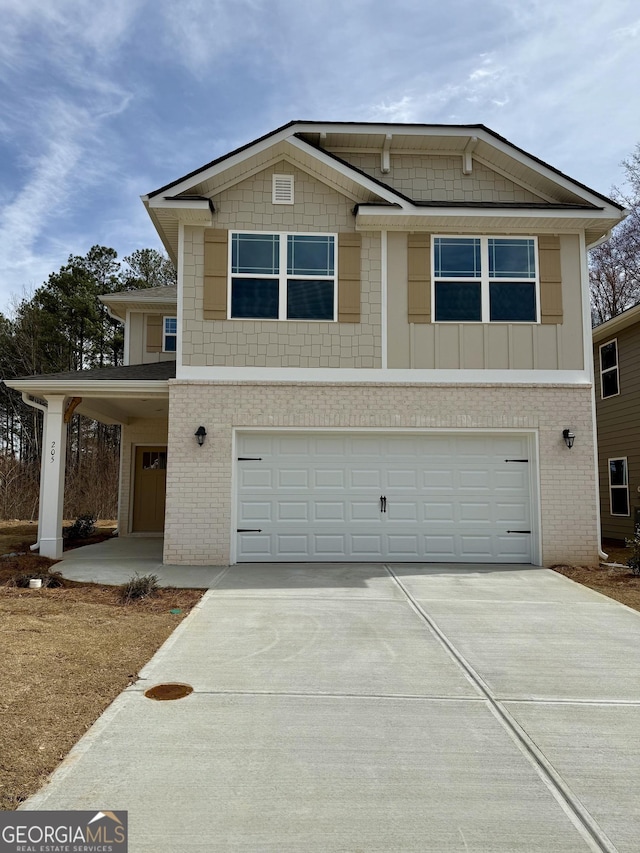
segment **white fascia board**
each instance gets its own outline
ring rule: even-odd
[[[138,381],[72,380],[74,381],[25,379],[26,380],[6,380],[5,384],[9,387],[39,397],[46,397],[55,395],[64,396],[76,396],[98,398],[116,398],[157,396],[168,397],[169,389],[168,380],[150,382]]]
[[[353,384],[369,383],[382,384],[457,385],[462,384],[486,385],[563,385],[592,386],[588,370],[514,370],[466,369],[355,369],[329,368],[217,367],[183,366],[178,368],[176,380],[169,380],[169,384],[182,381],[271,383],[278,382],[296,383]]]
[[[299,132],[317,132],[317,127],[302,125],[292,127],[251,146],[235,155],[225,158],[220,162],[182,182],[170,187],[167,191],[174,195],[178,195],[226,171],[234,166],[283,141],[312,157],[384,199],[394,203],[405,203],[398,195],[356,171],[340,163],[335,159],[295,136]],[[158,197],[150,198],[142,197],[149,208],[171,207],[175,204]],[[163,205],[155,201],[163,201]]]
[[[180,199],[160,197],[154,197],[148,201],[149,208],[180,209],[210,211],[210,203],[208,199]]]
[[[141,304],[152,306],[157,305],[174,305],[176,300],[171,298],[166,295],[158,295],[151,297],[145,297],[142,301],[139,296],[141,290],[133,291],[119,292],[111,294],[103,295],[96,297],[108,307],[113,304],[120,304],[127,305],[132,304],[136,305]],[[131,310],[143,311],[145,308],[136,308]],[[117,315],[113,318],[123,322]]]
[[[473,131],[476,136],[483,139],[486,143],[507,156],[544,176],[552,182],[596,205],[605,205],[611,213],[620,217],[620,212],[618,208],[605,202],[603,198],[592,193],[588,189],[577,184],[569,178],[562,175],[545,165],[497,138],[483,130]]]
[[[401,125],[367,125],[362,127],[361,133],[385,135],[389,133],[406,136],[427,136],[476,137],[512,159],[543,175],[551,181],[596,205],[606,204],[605,200],[560,174],[529,155],[514,148],[508,143],[501,140],[483,128],[455,127],[446,126],[434,127],[417,126],[413,127]],[[358,124],[350,128],[343,125],[327,123],[307,126],[303,125],[291,129],[292,132],[359,133]],[[616,207],[609,205],[609,210],[619,217],[621,212]]]
[[[310,144],[292,135],[292,137],[286,140],[288,144],[313,157],[331,169],[353,181],[374,194],[392,203],[401,205],[402,209],[413,209],[413,205],[391,190],[368,178],[356,170],[317,149]]]
[[[170,185],[165,192],[177,195],[186,192],[194,186],[210,179],[232,167],[286,139],[291,135],[299,131],[302,127],[295,126],[286,128],[244,149],[197,173],[175,185]],[[142,197],[148,205],[157,197],[151,198],[147,195]]]
[[[293,143],[297,133],[306,133],[379,134],[385,136],[390,133],[408,136],[444,136],[468,138],[472,136],[476,137],[507,156],[538,172],[557,184],[595,204],[606,204],[603,199],[524,153],[519,151],[481,128],[471,128],[447,126],[436,127],[422,126],[359,124],[348,125],[332,123],[303,123],[285,127],[280,131],[244,148],[240,151],[174,185],[170,185],[167,190],[175,195],[179,195],[199,183],[207,180],[254,155],[284,140]],[[320,153],[312,146],[302,142],[306,150],[312,150],[317,157]],[[148,194],[141,197],[147,207],[153,200]],[[620,218],[620,211],[613,206],[609,206],[611,212]],[[375,184],[375,192],[383,189]]]
[[[469,217],[478,218],[490,216],[501,216],[507,218],[522,218],[569,219],[582,218],[592,220],[611,219],[610,214],[602,210],[595,210],[543,208],[473,207],[408,206],[404,209],[392,208],[380,205],[369,205],[365,207],[361,205],[358,209],[357,219],[366,219],[367,216],[412,217],[438,216],[449,217]]]

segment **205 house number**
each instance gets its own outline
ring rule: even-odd
[[[51,443],[50,454],[50,463],[54,463],[56,454],[56,443],[55,441]]]

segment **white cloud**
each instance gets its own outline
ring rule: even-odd
[[[392,122],[412,122],[415,114],[415,109],[412,96],[405,95],[399,100],[394,102],[377,104],[372,107],[371,114],[378,120]]]
[[[40,281],[72,252],[84,252],[92,243],[111,241],[121,253],[131,251],[131,241],[148,245],[156,240],[138,196],[293,118],[434,123],[484,123],[526,149],[602,192],[622,178],[618,164],[640,138],[640,112],[635,108],[640,61],[638,12],[628,0],[528,0],[486,0],[481,4],[450,0],[445,4],[425,4],[423,0],[398,0],[391,15],[387,0],[182,0],[112,0],[107,5],[78,0],[1,0],[0,81],[4,106],[0,115],[0,224],[2,283],[15,291],[25,282]]]

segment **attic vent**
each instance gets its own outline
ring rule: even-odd
[[[273,174],[272,197],[272,204],[294,204],[294,175],[285,175]]]

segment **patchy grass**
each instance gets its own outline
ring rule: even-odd
[[[31,590],[11,585],[16,575],[55,572],[54,562],[32,554],[0,559],[0,659],[2,663],[2,689],[0,696],[0,809],[14,809],[41,786],[70,749],[118,694],[136,679],[139,671],[201,597],[202,590],[159,589],[154,596],[125,604],[120,603],[120,588],[80,583],[62,579],[62,587]],[[16,535],[23,536],[25,525],[12,525]],[[0,536],[9,536],[4,525],[0,529]]]
[[[12,552],[27,552],[37,539],[37,522],[16,521],[0,521],[0,556]],[[64,550],[69,550],[91,544],[95,544],[111,537],[117,525],[115,520],[101,520],[96,522],[96,528],[93,534],[85,539],[79,540],[64,540]],[[64,521],[64,528],[73,524],[73,520]]]

